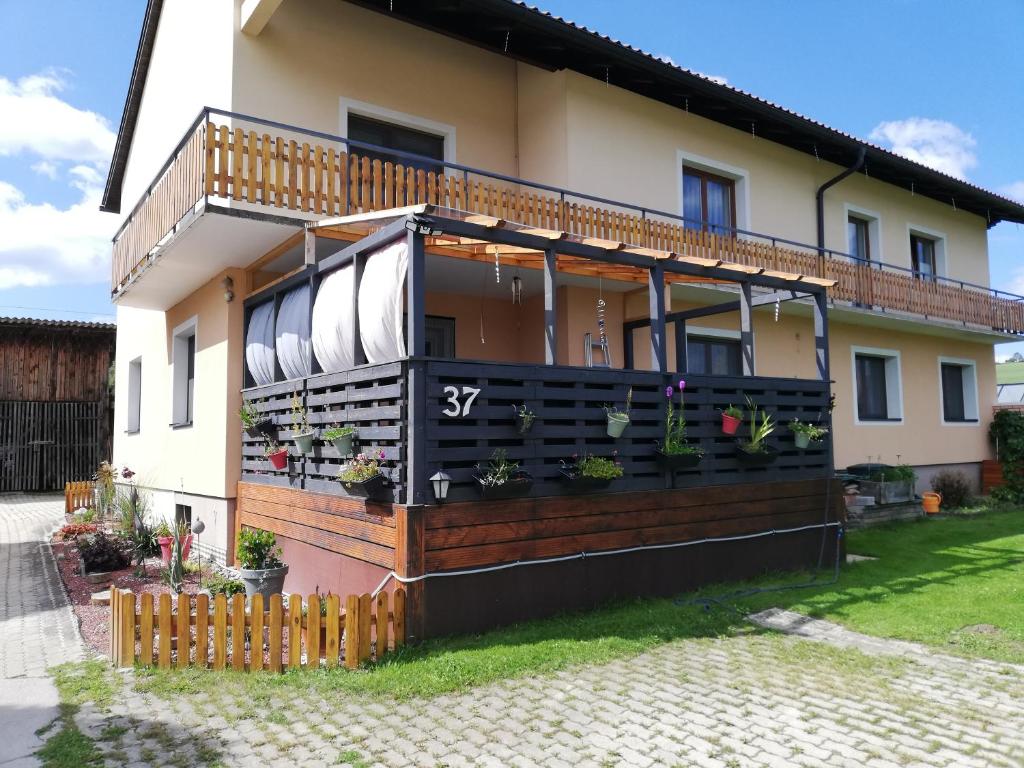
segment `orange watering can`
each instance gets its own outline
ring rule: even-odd
[[[934,492],[924,492],[922,495],[922,503],[924,511],[928,514],[939,514],[942,498],[941,494]]]

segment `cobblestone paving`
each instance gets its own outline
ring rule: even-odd
[[[254,702],[228,677],[215,693],[191,693],[167,700],[133,690],[134,673],[125,672],[126,696],[106,714],[85,707],[78,724],[100,740],[111,765],[129,765],[322,766],[340,763],[368,766],[697,766],[724,768],[753,766],[906,767],[1024,766],[1024,676],[1020,667],[940,656],[908,643],[894,646],[819,622],[815,641],[778,633],[757,633],[727,638],[676,641],[640,656],[602,665],[578,667],[547,677],[512,680],[438,698],[395,701],[347,696],[328,700],[287,687],[274,688],[267,699]],[[785,624],[792,615],[760,617]],[[872,655],[857,649],[861,641]],[[841,635],[841,648],[830,642]]]

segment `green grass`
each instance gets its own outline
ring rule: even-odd
[[[1001,363],[996,365],[997,380],[997,384],[1002,384],[1019,383],[1024,382],[1024,363]]]
[[[82,704],[91,703],[102,709],[108,707],[114,700],[120,688],[120,679],[105,661],[91,660],[85,662],[64,664],[51,669],[60,698],[60,714],[54,722],[39,732],[40,737],[52,733],[43,746],[36,754],[44,768],[90,768],[103,765],[103,757],[93,740],[81,732],[75,723],[74,716]],[[117,740],[123,733],[122,729],[106,728],[102,736],[103,740]]]

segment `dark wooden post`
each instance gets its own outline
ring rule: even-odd
[[[755,371],[754,338],[752,323],[752,312],[753,308],[752,289],[750,282],[742,282],[741,287],[740,316],[741,331],[740,335],[742,364],[742,372],[744,376],[753,376]]]
[[[426,405],[426,384],[424,362],[416,359],[425,356],[425,256],[423,236],[415,231],[407,234],[408,252],[407,297],[407,347],[410,360],[407,368],[408,386],[407,390],[406,457],[406,503],[410,505],[426,503],[426,445],[425,441]]]
[[[358,296],[367,255],[363,253],[355,253],[352,260],[353,280],[352,285],[353,289],[351,305],[351,326],[353,330],[353,365],[360,365],[366,362],[365,352],[361,342],[361,335],[358,311]]]
[[[624,365],[625,369],[634,369],[634,329],[629,323],[623,323],[623,343]]]
[[[396,534],[395,573],[403,579],[423,575],[425,570],[424,508],[417,505],[395,506]],[[407,636],[408,642],[416,642],[423,639],[425,628],[425,579],[401,585],[406,591],[407,603],[406,622]]]
[[[656,371],[664,373],[667,369],[666,330],[664,288],[664,268],[660,263],[648,269],[648,286],[651,348],[652,365]]]
[[[688,369],[686,334],[686,323],[685,319],[677,319],[674,324],[674,341],[676,360],[676,372],[685,373]]]
[[[544,332],[545,364],[554,366],[557,362],[557,257],[555,249],[549,249],[545,252],[544,271]]]
[[[830,381],[830,368],[828,338],[827,305],[827,294],[823,291],[814,294],[814,323],[816,363],[819,380]]]

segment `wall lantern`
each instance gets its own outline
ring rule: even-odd
[[[223,294],[225,301],[229,303],[233,300],[234,296],[233,288],[234,286],[233,279],[229,276],[227,276],[220,282],[223,289]]]
[[[430,479],[432,485],[435,498],[439,504],[443,504],[447,496],[451,480],[450,476],[442,470],[433,475]]]

